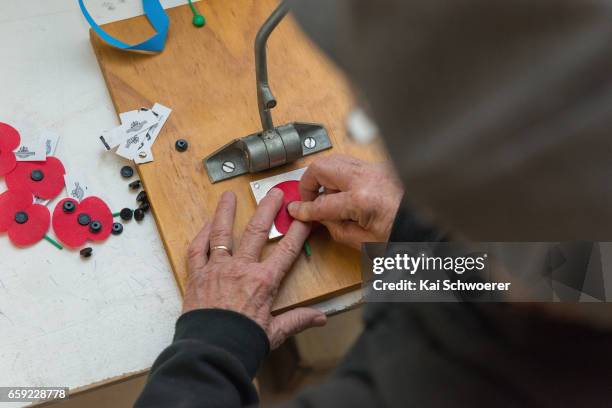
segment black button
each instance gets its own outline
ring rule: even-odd
[[[131,220],[133,216],[133,212],[131,209],[127,208],[123,208],[120,212],[120,218],[125,221],[127,221]]]
[[[23,224],[27,222],[29,218],[26,212],[17,212],[15,215],[15,222],[17,222],[19,224]]]
[[[145,216],[145,212],[141,209],[139,208],[134,211],[134,217],[137,221],[141,221],[143,220]]]
[[[146,192],[144,191],[142,191],[137,195],[136,200],[138,202],[148,202],[148,197]]]
[[[94,221],[90,223],[89,228],[92,233],[99,233],[102,229],[102,224],[98,221]]]
[[[129,184],[129,188],[133,190],[139,190],[142,184],[140,180],[135,180]]]
[[[32,178],[30,179],[37,182],[44,179],[44,173],[40,170],[32,170],[30,177]]]
[[[71,213],[75,210],[76,206],[74,202],[70,200],[68,200],[64,202],[62,208],[65,213]]]
[[[80,225],[85,226],[89,225],[91,221],[91,217],[87,214],[82,213],[78,215],[77,220]]]
[[[150,208],[150,206],[149,202],[145,201],[138,207],[141,209],[145,212],[148,212]]]
[[[80,255],[84,258],[88,258],[91,257],[92,253],[93,253],[93,249],[90,247],[86,247],[88,248],[85,248],[80,251]]]
[[[115,235],[120,235],[123,231],[123,225],[120,223],[113,223],[112,228],[112,234]]]
[[[183,152],[187,150],[189,145],[188,146],[188,142],[184,139],[180,139],[175,142],[175,149],[180,152]]]
[[[129,178],[133,176],[134,172],[134,170],[132,167],[128,166],[125,166],[121,168],[121,176],[125,178]]]

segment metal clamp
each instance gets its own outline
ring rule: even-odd
[[[327,131],[322,125],[311,123],[302,123],[298,122],[274,127],[272,118],[271,111],[277,104],[269,85],[267,67],[266,44],[271,33],[288,12],[288,8],[284,0],[274,11],[266,21],[258,32],[255,41],[255,56],[258,108],[263,131],[232,141],[205,158],[204,162],[210,181],[214,183],[247,173],[254,173],[283,165],[297,160],[304,156],[318,152],[332,147]]]

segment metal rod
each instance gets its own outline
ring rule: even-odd
[[[267,41],[271,33],[285,16],[288,12],[288,7],[285,1],[283,0],[263,24],[256,36],[254,49],[255,53],[256,78],[257,88],[258,107],[263,130],[265,131],[274,129],[273,122],[270,110],[276,106],[276,101],[271,91],[268,80],[266,48]]]

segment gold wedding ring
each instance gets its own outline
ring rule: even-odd
[[[230,255],[232,255],[232,250],[226,246],[222,245],[219,245],[211,247],[211,252],[214,250],[221,250],[228,251],[226,252]]]

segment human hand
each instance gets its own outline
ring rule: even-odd
[[[333,239],[355,248],[359,248],[362,242],[386,242],[390,235],[393,222],[403,195],[403,187],[386,164],[372,164],[345,155],[331,155],[319,159],[311,163],[300,181],[300,193],[303,201],[290,203],[288,209],[291,216],[303,222],[318,221],[328,229]],[[321,187],[325,189],[324,194],[318,194]]]
[[[269,257],[264,260],[260,259],[262,250],[267,241],[270,228],[282,204],[283,192],[278,189],[273,189],[261,201],[254,215],[247,226],[242,236],[239,248],[232,254],[232,234],[236,205],[236,196],[230,192],[224,193],[219,202],[213,220],[205,225],[189,247],[188,258],[189,273],[184,294],[183,313],[196,309],[211,308],[231,310],[245,315],[260,325],[267,334],[272,350],[282,344],[287,338],[313,326],[323,326],[326,322],[326,316],[322,312],[309,308],[297,308],[274,317],[271,314],[272,305],[276,297],[281,281],[301,252],[304,242],[310,231],[310,225],[297,221],[293,222],[283,239],[278,242]]]

